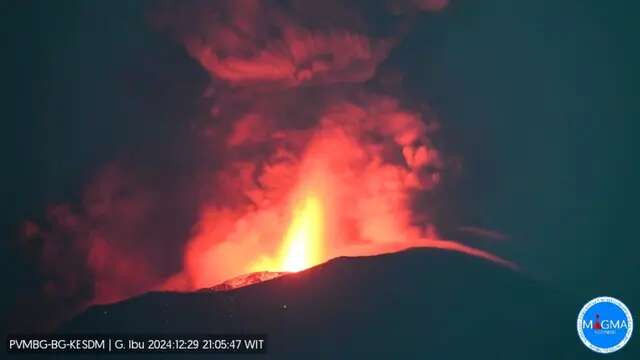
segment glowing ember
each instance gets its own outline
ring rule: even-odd
[[[286,271],[299,271],[319,263],[321,259],[321,251],[323,236],[324,217],[320,200],[314,196],[309,196],[304,201],[303,205],[295,213],[291,224],[285,237],[281,263],[281,270]]]

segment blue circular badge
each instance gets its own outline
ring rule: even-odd
[[[619,350],[628,342],[632,334],[633,328],[633,320],[629,309],[620,300],[610,297],[598,297],[586,303],[579,313],[577,321],[577,326],[578,334],[582,342],[590,349],[599,353],[611,353]]]

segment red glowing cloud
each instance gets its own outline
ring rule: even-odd
[[[390,97],[361,93],[352,102],[346,98],[334,99],[317,114],[317,120],[303,130],[264,129],[265,123],[260,120],[266,113],[243,115],[227,138],[228,165],[215,174],[215,184],[225,193],[236,194],[232,198],[216,199],[205,205],[185,257],[187,280],[177,282],[183,284],[191,281],[193,287],[203,287],[241,273],[258,270],[287,270],[278,268],[261,268],[259,264],[277,266],[268,260],[278,256],[284,235],[295,214],[294,207],[307,196],[317,197],[323,210],[323,225],[322,254],[316,261],[323,261],[336,256],[375,253],[377,248],[395,244],[395,250],[424,243],[435,236],[427,224],[414,226],[409,202],[412,192],[428,190],[438,185],[442,163],[439,153],[430,143],[428,135],[433,127],[420,114],[402,109],[396,100]],[[262,149],[250,162],[246,157],[256,148]],[[252,132],[248,131],[247,123],[251,124]]]
[[[279,86],[288,87],[311,83],[364,82],[372,77],[378,64],[387,56],[392,44],[392,38],[368,36],[366,27],[361,17],[341,2],[331,1],[320,4],[300,1],[290,1],[285,5],[272,1],[247,0],[184,4],[157,12],[154,19],[157,26],[174,30],[189,52],[214,77],[235,86]],[[318,22],[324,16],[324,24]]]

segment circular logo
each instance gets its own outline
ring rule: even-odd
[[[590,349],[599,353],[611,353],[619,350],[628,342],[632,334],[633,328],[633,320],[630,312],[626,305],[617,299],[610,297],[598,297],[585,304],[579,313],[577,321],[577,328],[578,334],[582,342]]]

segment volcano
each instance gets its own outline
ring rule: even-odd
[[[275,358],[297,358],[302,354],[312,354],[328,358],[352,358],[360,354],[375,358],[396,354],[452,359],[484,358],[547,359],[589,357],[591,352],[580,345],[575,332],[575,319],[578,302],[520,273],[490,261],[453,251],[425,248],[413,248],[401,252],[365,257],[340,257],[301,272],[287,274],[251,285],[226,291],[203,291],[187,293],[154,292],[113,304],[93,306],[60,328],[62,333],[268,333],[268,355]]]

